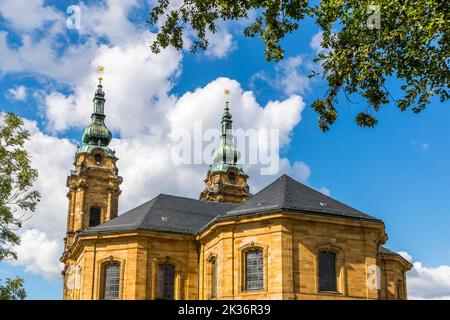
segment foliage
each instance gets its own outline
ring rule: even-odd
[[[28,154],[24,147],[25,141],[29,139],[29,132],[23,128],[23,121],[18,117],[13,114],[6,114],[0,113],[0,261],[9,258],[17,258],[16,254],[13,249],[14,245],[18,245],[21,241],[17,232],[21,227],[23,222],[26,218],[27,212],[34,212],[40,199],[40,195],[38,191],[32,189],[33,185],[37,178],[37,170],[33,169],[30,164],[30,159]]]
[[[326,132],[338,117],[337,105],[339,94],[343,94],[349,102],[352,93],[362,97],[366,103],[356,118],[358,126],[373,127],[378,123],[373,114],[385,105],[394,104],[402,111],[409,109],[416,113],[423,111],[435,95],[443,102],[449,99],[450,79],[450,4],[443,0],[323,0],[319,1],[297,0],[183,0],[177,8],[174,0],[158,0],[158,5],[153,8],[148,22],[153,26],[163,23],[151,48],[156,53],[170,45],[178,49],[183,49],[183,36],[189,29],[197,33],[190,50],[194,52],[208,48],[207,31],[216,32],[217,22],[250,19],[249,25],[243,30],[247,37],[258,37],[264,42],[266,59],[278,61],[284,58],[284,52],[280,42],[285,36],[300,28],[300,22],[307,17],[313,18],[323,33],[322,49],[315,60],[321,65],[321,72],[313,72],[311,76],[321,76],[328,82],[328,89],[322,98],[313,101],[312,108],[319,114],[319,127]],[[394,98],[386,87],[386,80],[393,76],[401,80],[400,97]],[[380,13],[380,25],[376,25],[377,12]]]
[[[0,300],[24,300],[26,297],[26,293],[24,288],[23,287],[23,279],[17,278],[15,279],[6,279],[4,286],[0,281]]]

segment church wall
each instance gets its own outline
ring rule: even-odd
[[[282,299],[283,293],[282,258],[282,235],[283,229],[279,220],[275,222],[261,221],[250,219],[244,223],[222,226],[215,232],[200,241],[201,242],[200,299],[210,299],[210,286],[209,275],[207,271],[208,261],[211,256],[217,256],[217,299]],[[244,269],[243,267],[245,251],[254,248],[260,248],[263,250],[264,270],[264,289],[256,291],[245,291],[244,284]]]
[[[294,219],[281,215],[274,215],[270,217],[247,218],[234,222],[225,223],[200,237],[201,248],[200,281],[200,299],[210,299],[211,276],[208,272],[208,260],[213,256],[217,256],[217,299],[304,299],[378,299],[378,292],[376,286],[368,286],[369,275],[376,270],[378,245],[384,227],[380,224],[362,222],[350,220],[302,216]],[[243,285],[244,266],[243,253],[249,247],[261,247],[264,251],[264,290],[245,292]],[[318,264],[317,259],[319,250],[334,251],[336,255],[338,293],[320,293],[318,289]]]
[[[64,289],[64,295],[65,299],[101,299],[103,285],[102,281],[104,264],[112,261],[120,263],[121,282],[120,291],[120,298],[127,300],[156,299],[156,271],[160,263],[168,262],[174,264],[176,268],[175,287],[175,299],[197,299],[197,249],[192,237],[165,233],[158,235],[153,234],[101,236],[97,239],[84,239],[80,247],[80,252],[69,259],[67,265],[73,265],[71,269],[82,268],[81,290]]]
[[[400,258],[382,255],[380,260],[381,278],[381,290],[380,299],[386,300],[407,299],[406,274],[407,269],[404,262],[399,259]]]
[[[293,286],[296,299],[338,299],[345,298],[378,299],[377,285],[368,286],[369,277],[376,272],[378,245],[380,240],[378,236],[380,229],[357,224],[352,221],[336,221],[336,223],[330,223],[333,219],[328,218],[321,221],[319,219],[309,220],[292,221],[293,241],[293,267],[294,281]],[[337,293],[332,293],[319,292],[318,273],[318,257],[319,251],[330,251],[336,254]]]

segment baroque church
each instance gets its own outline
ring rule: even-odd
[[[100,79],[94,98],[91,124],[85,129],[82,139],[83,144],[75,154],[74,167],[67,179],[68,196],[67,230],[64,249],[61,259],[65,266],[63,273],[64,282],[63,299],[103,299],[284,299],[407,299],[407,293],[405,273],[413,267],[406,259],[384,247],[387,237],[383,221],[344,204],[304,185],[285,174],[255,194],[251,195],[247,181],[248,177],[237,163],[239,153],[230,134],[232,127],[232,118],[227,101],[221,121],[222,135],[205,179],[205,186],[198,199],[162,194],[118,216],[118,204],[122,179],[118,173],[116,153],[108,147],[112,136],[105,124],[105,93]]]

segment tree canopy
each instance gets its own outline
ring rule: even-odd
[[[27,216],[28,212],[34,212],[40,199],[40,195],[38,191],[34,190],[33,186],[38,174],[36,170],[31,167],[30,159],[29,155],[24,146],[30,135],[28,131],[24,129],[22,119],[13,114],[5,114],[0,112],[0,260],[18,258],[13,248],[20,243],[20,238],[18,232]],[[26,295],[23,287],[23,280],[18,278],[16,279],[6,279],[5,284],[0,283],[0,299],[24,299]]]
[[[311,17],[321,29],[323,39],[321,45],[323,49],[314,60],[320,64],[319,72],[313,71],[310,77],[323,77],[329,85],[324,95],[313,102],[311,106],[319,115],[319,127],[326,132],[339,116],[337,108],[339,95],[350,101],[352,95],[361,96],[364,101],[355,120],[358,125],[365,127],[374,127],[378,122],[374,114],[384,106],[393,104],[402,111],[409,109],[416,113],[424,111],[435,95],[443,102],[449,99],[450,91],[450,4],[444,0],[379,0],[375,1],[361,0],[323,0],[319,1],[297,0],[186,0],[180,1],[158,0],[158,4],[151,10],[149,22],[153,27],[159,27],[156,39],[150,47],[156,53],[170,45],[181,50],[184,44],[183,37],[189,29],[196,33],[190,49],[194,52],[208,48],[207,31],[216,32],[218,22],[249,19],[249,25],[242,31],[246,37],[259,37],[265,44],[265,56],[267,60],[280,61],[285,56],[280,40],[301,27],[301,21]],[[385,83],[392,76],[400,80],[400,96],[394,97]]]
[[[1,281],[0,282],[0,300],[24,300],[26,297],[26,292],[24,288],[23,287],[23,279],[17,278],[15,279],[6,279],[5,283],[3,285]]]

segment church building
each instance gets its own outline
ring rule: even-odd
[[[68,194],[67,233],[61,261],[65,264],[63,299],[129,299],[133,300],[164,299],[407,299],[406,274],[413,266],[400,255],[385,248],[387,237],[383,221],[344,204],[302,184],[284,174],[256,194],[251,194],[247,182],[248,176],[237,163],[240,155],[231,137],[232,117],[226,101],[221,123],[222,134],[205,179],[205,186],[198,199],[162,194],[118,216],[118,204],[122,179],[118,173],[116,153],[108,147],[113,136],[105,124],[105,93],[100,79],[94,98],[91,124],[85,129],[82,140],[83,144],[75,154],[74,167],[67,179]]]

